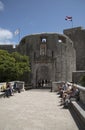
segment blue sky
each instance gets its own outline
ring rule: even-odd
[[[72,16],[73,22],[73,27],[81,26],[85,28],[85,0],[0,0],[0,44],[17,44],[20,40],[22,38],[27,35],[33,34],[35,33],[50,32],[63,33],[63,30],[72,27],[72,22],[70,21],[66,21],[65,18],[67,16]],[[14,35],[14,32],[18,29],[20,29],[20,39],[19,37],[19,33],[18,35]]]

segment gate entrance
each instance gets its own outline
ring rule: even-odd
[[[50,72],[48,67],[46,66],[42,66],[38,68],[36,72],[36,84],[37,88],[47,88],[51,86],[49,86],[50,82],[50,78],[51,80],[50,76]]]

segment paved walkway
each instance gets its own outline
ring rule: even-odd
[[[31,90],[20,93],[17,93],[13,96],[9,98],[1,98],[0,101],[0,130],[79,130],[76,125],[68,109],[63,109],[61,105],[60,107],[60,99],[57,94],[52,92],[52,93],[48,90],[40,90],[36,89],[38,90]]]

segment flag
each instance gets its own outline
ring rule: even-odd
[[[70,16],[66,16],[65,20],[72,21],[72,17]]]
[[[16,29],[14,33],[15,36],[19,34],[20,33],[20,29]]]

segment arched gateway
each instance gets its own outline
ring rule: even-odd
[[[72,72],[76,70],[76,56],[74,47],[72,42],[67,36],[55,33],[44,33],[40,34],[30,35],[23,38],[17,48],[17,51],[30,57],[32,71],[31,74],[31,83],[32,83],[34,87],[39,86],[40,82],[42,82],[44,84],[43,82],[48,83],[46,82],[53,81],[72,81]]]
[[[40,81],[50,81],[51,77],[49,76],[51,76],[49,67],[44,65],[45,66],[39,66],[41,67],[37,68],[36,73],[36,83],[38,83]]]
[[[51,71],[52,73],[52,66],[50,65],[48,65],[44,63],[44,64],[39,65],[41,64],[37,65],[35,72],[36,71],[34,74],[33,79],[33,81],[34,79],[36,83],[36,87],[40,87],[38,88],[43,87],[50,87],[51,79],[56,76],[53,74],[55,74],[54,71],[52,75]]]

